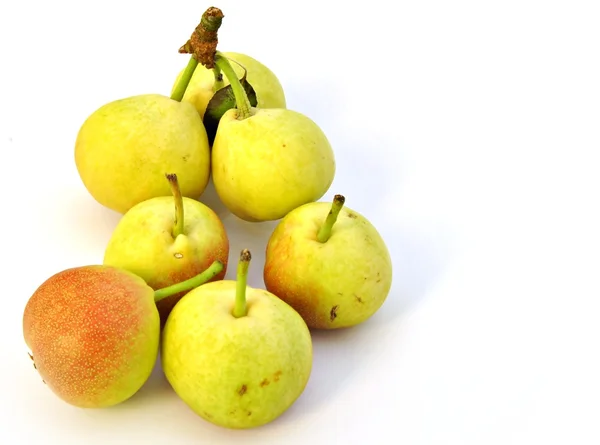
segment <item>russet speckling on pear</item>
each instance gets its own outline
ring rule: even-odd
[[[142,278],[121,268],[103,265],[89,265],[70,268],[52,275],[39,286],[28,300],[23,313],[23,336],[36,370],[49,389],[62,400],[74,406],[84,408],[102,408],[117,405],[132,397],[147,381],[156,362],[159,350],[160,328],[159,314],[155,303],[175,293],[190,290],[210,280],[224,268],[217,260],[202,273],[186,281],[155,291],[147,285]]]

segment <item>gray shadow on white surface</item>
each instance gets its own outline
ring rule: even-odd
[[[122,215],[100,204],[92,198],[85,189],[81,189],[73,193],[72,199],[69,202],[69,207],[60,212],[56,212],[52,217],[58,219],[68,219],[68,225],[66,222],[65,226],[77,227],[77,230],[73,230],[70,235],[74,246],[80,246],[80,250],[89,251],[94,251],[98,253],[97,262],[102,263],[104,251],[108,242]]]
[[[266,246],[272,233],[279,221],[251,222],[244,221],[229,213],[222,218],[228,234],[230,245],[229,263],[226,278],[235,280],[237,264],[242,250],[247,248],[251,253],[252,257],[248,273],[248,285],[252,287],[264,287],[263,273],[266,253]]]
[[[345,206],[361,213],[371,221],[377,227],[381,225],[389,215],[390,211],[380,216],[373,213],[379,204],[384,201],[385,194],[398,192],[403,184],[404,162],[399,152],[402,147],[396,147],[394,143],[374,134],[360,133],[356,135],[349,134],[332,140],[336,156],[336,177],[329,191],[330,195],[341,194],[346,197]],[[394,157],[390,159],[386,153],[395,152]],[[342,134],[342,129],[337,129],[336,135]]]
[[[351,328],[329,331],[312,330],[311,334],[313,341],[313,367],[309,382],[304,392],[292,407],[276,420],[277,423],[296,423],[302,416],[317,412],[323,404],[335,403],[338,393],[343,390],[353,379],[353,375],[369,364],[369,357],[373,350],[369,351],[364,346],[372,341],[372,333],[368,332],[371,327],[366,323]]]
[[[377,314],[378,323],[385,323],[392,322],[408,311],[413,309],[427,297],[428,293],[442,277],[454,254],[450,247],[442,241],[433,236],[428,237],[420,233],[412,232],[407,228],[382,227],[380,231],[387,241],[388,247],[392,254],[393,268],[393,277],[392,288],[385,303]]]
[[[285,85],[285,89],[287,108],[301,113],[305,115],[315,122],[325,133],[328,136],[338,117],[339,113],[339,105],[341,102],[341,93],[334,82],[323,83],[312,80],[307,81],[297,77],[286,79]]]
[[[279,221],[251,222],[244,221],[231,213],[221,201],[215,189],[212,178],[204,192],[199,199],[203,203],[215,211],[223,223],[225,227],[229,241],[230,248],[226,279],[235,279],[238,259],[242,250],[247,249],[251,252],[252,258],[248,274],[248,285],[255,287],[264,287],[263,272],[267,243],[271,234]]]
[[[198,199],[201,202],[209,207],[221,218],[230,213],[229,211],[220,199],[216,191],[211,175],[207,186],[203,192]]]

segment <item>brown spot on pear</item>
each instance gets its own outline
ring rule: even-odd
[[[336,305],[332,307],[330,311],[330,319],[332,322],[336,319],[337,315],[337,311],[339,306],[337,305]]]
[[[157,358],[159,343],[160,322],[154,299],[154,292],[140,277],[121,269],[109,266],[91,265],[68,269],[53,275],[39,286],[28,301],[23,313],[23,335],[35,361],[37,371],[47,385],[59,398],[72,405],[84,408],[108,407],[123,402],[135,394],[149,378]]]
[[[205,270],[217,259],[224,265],[223,270],[209,281],[220,281],[225,277],[229,253],[229,242],[225,228],[219,216],[208,206],[196,200],[179,196],[177,175],[166,175],[173,177],[174,196],[157,197],[137,204],[124,215],[116,226],[106,247],[103,263],[125,269],[139,276],[155,291],[192,278]],[[187,292],[181,292],[160,300],[156,303],[163,327],[172,309]],[[178,219],[181,224],[181,233],[175,233]],[[182,214],[176,213],[180,206]],[[146,224],[141,227],[142,220]]]
[[[332,203],[324,202],[313,202],[297,207],[280,220],[267,242],[263,275],[265,288],[293,307],[302,317],[311,329],[337,329],[355,326],[367,320],[379,310],[390,292],[392,280],[392,264],[388,248],[376,228],[360,213],[345,207],[345,197],[336,194]]]

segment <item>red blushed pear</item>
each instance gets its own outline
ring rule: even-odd
[[[392,263],[386,244],[374,226],[361,214],[344,206],[345,198],[341,195],[335,195],[332,205],[326,202],[309,203],[295,209],[285,216],[276,227],[267,244],[264,274],[265,288],[279,297],[298,311],[311,329],[334,329],[354,326],[365,321],[377,312],[387,298],[392,282]]]
[[[183,197],[179,189],[177,175],[166,174],[173,196],[156,197],[138,204],[132,208],[121,218],[106,247],[103,263],[125,269],[143,278],[148,285],[154,289],[165,287],[192,277],[204,270],[214,261],[220,261],[224,266],[223,271],[212,279],[221,280],[225,276],[229,253],[229,240],[224,226],[216,213],[206,205],[194,199]],[[162,300],[157,305],[163,325],[174,306],[184,294],[176,294]]]
[[[160,320],[156,302],[173,294],[188,291],[205,283],[222,271],[224,265],[216,261],[202,273],[190,279],[167,288],[155,291],[138,276],[120,268],[102,265],[90,265],[67,269],[53,275],[40,285],[27,302],[23,316],[23,336],[31,352],[30,356],[44,383],[62,400],[72,405],[83,408],[102,408],[119,404],[133,396],[148,379],[157,359],[160,335]]]

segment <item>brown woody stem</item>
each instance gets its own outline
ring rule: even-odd
[[[218,42],[218,38],[217,34],[222,22],[224,15],[220,9],[215,7],[209,7],[203,14],[200,22],[192,34],[189,40],[179,49],[179,53],[190,54],[200,63],[209,69],[213,69],[215,65],[215,56]]]

